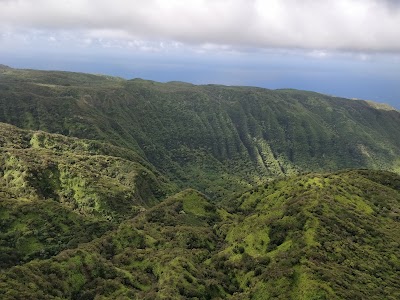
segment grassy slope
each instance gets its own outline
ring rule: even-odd
[[[19,200],[28,200],[40,198],[50,198],[66,204],[75,209],[85,214],[93,213],[108,216],[123,214],[132,205],[150,206],[164,197],[173,187],[154,167],[132,151],[93,141],[73,138],[37,131],[31,131],[21,130],[13,126],[0,123],[0,152],[2,177],[0,183],[2,187],[2,194],[10,198],[15,198]]]
[[[232,264],[247,260],[253,262],[252,267],[246,271],[241,268],[236,273],[247,297],[251,296],[256,299],[397,299],[400,294],[400,287],[397,276],[400,266],[399,262],[400,222],[399,208],[400,202],[400,178],[396,174],[364,170],[343,172],[330,174],[312,174],[275,181],[268,185],[249,192],[236,199],[237,207],[234,213],[240,215],[233,226],[226,229],[226,240],[230,246],[224,251]],[[258,264],[257,260],[268,261],[267,267]]]
[[[34,258],[47,258],[66,248],[76,247],[80,243],[90,240],[112,228],[122,220],[133,216],[163,199],[175,188],[149,164],[132,151],[92,141],[39,132],[22,130],[10,125],[0,123],[0,212],[1,220],[0,249],[1,255],[0,264],[5,267],[28,261]]]
[[[125,148],[133,149],[153,164],[181,187],[193,187],[213,197],[224,197],[265,181],[265,179],[284,174],[294,174],[299,171],[321,171],[363,167],[400,171],[400,138],[400,113],[396,111],[375,109],[365,101],[352,101],[309,92],[286,90],[274,91],[256,88],[215,86],[197,86],[175,82],[164,84],[136,79],[127,81],[117,78],[76,73],[4,69],[0,71],[0,120],[24,128],[60,133],[65,135],[106,141]]]
[[[81,245],[78,249],[65,251],[51,259],[46,261],[33,261],[23,266],[13,268],[1,275],[0,296],[4,299],[22,299],[28,295],[32,299],[62,299],[66,298],[81,299],[89,299],[105,297],[111,299],[165,299],[197,297],[203,298],[207,295],[213,297],[221,293],[217,279],[222,278],[206,261],[218,246],[217,236],[213,232],[210,224],[218,220],[218,216],[213,206],[208,203],[204,196],[193,190],[188,190],[180,193],[133,219],[122,223],[118,229],[88,244]],[[29,285],[20,284],[26,280],[30,281]]]
[[[95,296],[126,299],[184,299],[196,297],[203,299],[217,298],[244,299],[399,299],[400,288],[397,276],[399,269],[400,215],[400,177],[392,173],[361,170],[324,174],[311,174],[292,177],[286,180],[277,180],[246,193],[235,199],[228,212],[214,206],[201,194],[193,190],[187,190],[176,195],[131,220],[123,222],[116,230],[75,250],[68,250],[46,261],[33,261],[22,266],[12,268],[0,275],[0,288],[3,299],[22,299],[26,295],[43,299],[91,299]]]
[[[236,299],[398,299],[400,290],[396,275],[399,271],[399,205],[400,177],[390,172],[360,171],[292,176],[301,171],[323,171],[363,167],[400,171],[400,113],[394,110],[373,108],[369,103],[330,97],[314,93],[290,90],[272,91],[248,87],[198,86],[175,82],[166,84],[76,73],[16,70],[0,67],[0,120],[24,128],[42,131],[23,130],[7,124],[0,123],[0,265],[0,299],[91,299],[95,297],[137,299],[231,298]],[[164,197],[177,189],[176,184],[181,187],[193,187],[223,202],[220,208],[196,190],[186,190],[155,206]],[[273,176],[292,175],[286,179],[270,181]],[[243,190],[260,183],[259,187],[242,194]],[[232,199],[232,193],[241,195]]]

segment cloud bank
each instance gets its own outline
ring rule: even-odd
[[[302,0],[141,0],[34,0],[0,0],[0,39],[19,34],[30,36],[33,32],[47,35],[56,41],[55,36],[69,37],[72,41],[77,37],[90,41],[94,39],[112,41],[124,41],[129,44],[150,41],[160,43],[225,47],[236,49],[257,48],[290,48],[336,50],[367,52],[400,52],[400,1],[380,0]]]

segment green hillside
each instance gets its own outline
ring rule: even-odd
[[[0,289],[2,299],[92,299],[197,299],[397,299],[400,295],[400,285],[398,280],[400,250],[400,177],[392,173],[362,170],[325,174],[311,174],[292,177],[286,180],[276,180],[248,192],[235,199],[235,205],[228,211],[215,206],[199,193],[193,190],[183,191],[130,220],[122,222],[118,228],[89,243],[81,245],[76,249],[64,251],[48,260],[36,260],[7,270],[0,275]]]
[[[124,149],[94,141],[73,138],[37,131],[22,130],[10,125],[0,123],[0,171],[2,175],[0,182],[1,193],[4,197],[17,199],[21,201],[28,201],[40,199],[53,199],[85,215],[105,216],[109,219],[118,216],[129,215],[128,209],[133,205],[148,207],[153,205],[173,190],[173,185],[147,162],[131,150]]]
[[[133,216],[158,202],[174,190],[174,186],[147,163],[132,151],[93,141],[84,140],[40,132],[22,130],[10,125],[0,123],[0,214],[1,218],[0,245],[0,265],[7,266],[37,258],[49,257],[66,248],[75,247],[80,243],[88,241],[114,227],[122,220]]]
[[[386,169],[398,172],[400,168],[400,112],[393,110],[383,110],[372,107],[368,102],[343,99],[310,92],[291,90],[273,90],[245,87],[232,87],[211,85],[199,86],[176,82],[165,84],[137,79],[125,80],[118,78],[77,73],[3,69],[0,73],[0,121],[26,129],[39,130],[82,138],[99,140],[136,151],[182,188],[193,187],[214,198],[222,197],[264,182],[267,178],[304,171],[320,171],[356,168]]]
[[[108,76],[52,71],[18,70],[0,65],[0,299],[308,299],[400,299],[400,285],[400,111],[361,100],[349,100],[311,92],[211,85],[198,86],[180,82],[160,83],[138,79],[128,80]]]
[[[249,267],[233,271],[244,290],[243,298],[262,299],[397,299],[400,295],[400,283],[398,279],[400,251],[399,245],[400,241],[400,177],[392,173],[361,170],[326,174],[311,174],[272,182],[242,195],[236,199],[236,207],[232,213],[238,216],[233,224],[225,229],[227,247],[223,254],[234,266],[244,261],[249,263]],[[267,266],[260,265],[259,261],[267,261]]]

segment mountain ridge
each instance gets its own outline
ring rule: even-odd
[[[397,275],[400,270],[400,112],[374,108],[368,103],[297,90],[269,90],[260,88],[213,85],[199,86],[177,82],[163,83],[68,72],[0,69],[0,299],[183,299],[399,299],[400,291]]]
[[[309,171],[336,170],[346,168],[370,168],[400,170],[400,140],[397,135],[400,130],[400,112],[376,110],[365,102],[348,100],[305,91],[285,90],[274,91],[260,88],[208,85],[200,86],[172,83],[160,83],[142,80],[126,80],[79,73],[15,70],[3,73],[0,88],[0,121],[12,124],[25,129],[40,130],[86,139],[99,140],[135,151],[165,175],[173,179],[182,188],[193,187],[215,198],[237,191],[226,182],[232,181],[239,189],[248,188],[274,176]]]
[[[356,98],[345,97],[332,95],[320,92],[317,92],[309,90],[304,90],[292,88],[280,88],[272,89],[264,87],[255,86],[237,85],[211,84],[213,83],[200,84],[196,84],[188,82],[176,80],[161,82],[155,81],[150,79],[138,78],[140,77],[132,78],[125,78],[118,76],[114,76],[103,73],[90,73],[74,71],[52,70],[44,70],[20,68],[14,68],[4,64],[0,64],[0,69],[22,71],[45,72],[62,73],[79,74],[83,74],[102,77],[113,80],[130,81],[139,81],[153,83],[182,86],[208,86],[231,87],[252,88],[257,89],[277,91],[293,91],[314,93],[316,94],[355,101],[361,101],[369,103],[373,107],[378,109],[389,110],[394,110],[398,111],[398,109],[393,107],[388,104],[383,102],[379,102],[372,100]]]

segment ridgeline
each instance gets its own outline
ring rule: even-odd
[[[400,270],[400,113],[394,109],[359,100],[349,100],[311,92],[211,85],[198,86],[179,82],[161,83],[138,79],[128,80],[107,76],[51,71],[18,70],[0,65],[0,128],[0,299],[399,299],[400,285],[396,276]]]

